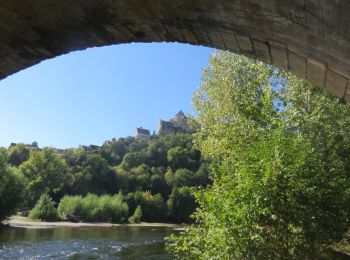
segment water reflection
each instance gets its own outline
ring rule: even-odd
[[[111,227],[105,228],[90,227],[72,228],[32,229],[4,227],[0,229],[0,258],[3,259],[93,259],[172,259],[164,251],[164,244],[163,240],[165,236],[178,232],[170,228],[138,227]]]

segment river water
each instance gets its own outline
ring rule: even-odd
[[[179,232],[171,228],[155,227],[105,227],[101,228],[95,227],[82,227],[66,228],[68,227],[32,229],[20,228],[0,227],[0,259],[7,259],[11,260],[18,259],[70,259],[74,260],[81,259],[155,259],[159,260],[172,258],[164,252],[164,238],[168,235]]]

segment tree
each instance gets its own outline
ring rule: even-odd
[[[132,224],[136,223],[140,223],[142,216],[142,209],[140,205],[138,205],[135,210],[134,214],[130,217],[129,216],[128,222]]]
[[[175,186],[179,187],[184,186],[192,186],[193,184],[195,185],[193,181],[193,177],[194,173],[187,169],[178,169],[174,174],[174,182]]]
[[[15,145],[10,147],[8,151],[8,161],[11,165],[19,167],[18,166],[29,159],[30,151],[30,149],[24,144],[17,144]]]
[[[109,165],[107,161],[98,154],[92,153],[87,155],[85,160],[81,163],[82,171],[84,176],[90,176],[86,179],[87,183],[85,183],[87,191],[97,194],[108,193],[112,194],[117,192],[118,190],[115,189],[115,174],[112,169]]]
[[[191,218],[190,217],[194,212],[198,205],[196,204],[194,195],[193,194],[193,190],[190,189],[192,188],[187,187],[183,187],[179,188],[175,187],[176,188],[173,188],[172,192],[168,199],[167,204],[169,210],[169,214],[172,220],[176,222],[182,223],[186,223],[191,222]]]
[[[189,163],[189,153],[187,149],[184,149],[180,147],[175,147],[170,149],[169,148],[167,155],[168,160],[172,166],[174,168],[172,169],[185,168]]]
[[[143,220],[148,221],[159,221],[164,220],[164,219],[166,215],[166,209],[163,197],[159,194],[152,195],[151,193],[146,191],[141,193],[139,199],[138,197],[139,202],[138,204],[142,207],[143,219]]]
[[[67,169],[67,165],[65,161],[58,156],[52,148],[46,148],[41,151],[32,150],[30,154],[30,158],[20,166],[21,171],[23,172],[27,180],[27,188],[29,192],[28,201],[29,205],[33,205],[37,201],[41,195],[47,193],[53,196],[57,195],[64,186],[65,185],[65,181]],[[57,200],[60,198],[56,198]]]
[[[0,151],[0,223],[5,219],[16,213],[16,211],[21,203],[23,203],[24,197],[24,183],[23,176],[15,168],[11,167],[6,163],[7,159],[6,150],[1,148]]]
[[[136,167],[144,163],[145,161],[144,155],[140,152],[135,152],[131,153],[127,153],[123,158],[121,166],[126,169],[132,169],[130,168]]]
[[[195,213],[197,225],[190,227],[179,237],[172,237],[167,247],[177,258],[202,259],[295,259],[316,257],[329,245],[342,237],[349,225],[350,201],[349,155],[350,135],[350,107],[341,105],[339,101],[309,83],[264,64],[244,57],[222,52],[218,52],[212,56],[209,67],[205,70],[202,78],[201,87],[194,97],[194,104],[198,114],[199,131],[195,139],[200,151],[206,156],[211,158],[214,164],[214,182],[212,187],[196,194],[201,208]]]
[[[49,221],[53,221],[58,219],[58,216],[57,211],[55,207],[55,204],[52,200],[47,194],[43,194],[37,202],[35,206],[31,211],[29,215],[30,220],[31,219],[35,219]]]

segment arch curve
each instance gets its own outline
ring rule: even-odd
[[[330,0],[324,1],[310,0],[191,0],[52,0],[14,0],[2,2],[0,9],[0,79],[45,60],[73,51],[93,47],[132,42],[180,42],[217,48],[243,54],[263,61],[293,72],[327,90],[334,95],[350,102],[350,2],[346,0]]]

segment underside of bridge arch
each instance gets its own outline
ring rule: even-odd
[[[295,73],[326,89],[333,94],[350,102],[350,1],[346,0],[143,0],[12,0],[2,2],[0,8],[0,78],[4,78],[16,72],[50,58],[73,51],[92,47],[134,42],[179,42],[212,47],[246,55]]]

